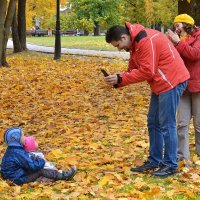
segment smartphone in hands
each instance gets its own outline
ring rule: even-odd
[[[101,69],[102,74],[103,72],[104,77],[108,77],[110,75],[103,69]],[[116,84],[112,86],[115,88],[117,88],[119,86]]]
[[[103,69],[101,69],[101,71],[105,77],[109,76],[109,74]]]

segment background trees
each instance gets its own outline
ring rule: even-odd
[[[159,0],[154,2],[154,14],[155,22],[162,22],[163,25],[167,25],[169,26],[173,24],[174,17],[177,15],[178,3],[178,1],[176,0]]]
[[[124,23],[125,21],[129,21],[133,23],[137,23],[146,24],[147,22],[145,16],[146,16],[145,12],[145,0],[133,0],[135,1],[129,0],[123,0],[123,4],[121,5],[121,9],[122,8],[120,12],[121,14],[121,23],[125,24]]]
[[[68,0],[68,7],[71,3],[72,7],[68,11],[61,15],[61,30],[65,31],[68,29],[72,29],[74,30],[79,29],[84,29],[86,33],[93,32],[94,35],[98,35],[100,29],[107,29],[110,25],[117,24],[124,24],[125,21],[129,21],[135,23],[140,23],[146,26],[161,24],[166,25],[172,25],[173,19],[177,14],[178,4],[178,0]],[[45,2],[41,0],[28,0],[27,3],[27,28],[31,28],[34,24],[34,19],[39,18],[41,22],[41,27],[45,29],[49,27],[54,28],[55,26],[55,1],[47,0]],[[66,2],[63,0],[62,2],[62,6],[66,6]]]
[[[55,26],[56,5],[56,0],[28,0],[27,3],[26,9],[26,13],[27,29],[29,29],[33,26],[35,25],[35,19],[36,19],[40,20],[42,29],[43,28],[46,29],[50,26],[54,26],[52,28],[56,27]],[[62,6],[66,4],[66,0],[60,0]]]
[[[81,29],[85,30],[85,33],[93,32],[94,35],[99,35],[100,30],[106,30],[110,25],[117,24],[124,24],[125,21],[129,21],[133,23],[139,23],[145,26],[158,27],[169,26],[173,25],[173,18],[179,13],[186,13],[192,16],[195,20],[197,25],[200,25],[200,0],[68,0],[68,3],[72,5],[68,11],[61,15],[61,30],[65,31],[68,29]],[[4,65],[7,66],[6,57],[6,47],[12,24],[12,33],[14,48],[14,52],[19,52],[26,49],[26,30],[30,29],[35,25],[36,19],[40,21],[41,25],[41,28],[46,29],[50,28],[55,29],[56,1],[48,0],[28,0],[30,1],[22,0],[19,1],[15,0],[0,0],[0,65]],[[66,6],[66,0],[61,0],[61,6]]]
[[[74,30],[79,29],[83,29],[87,32],[93,32],[95,36],[99,34],[99,29],[106,29],[112,24],[124,24],[125,21],[129,21],[135,23],[140,23],[146,26],[150,26],[154,25],[154,27],[161,24],[164,26],[172,26],[174,17],[179,13],[188,13],[196,19],[197,25],[200,21],[200,0],[68,0],[67,2],[73,6],[65,13],[61,15],[61,30],[65,31],[68,29],[72,29]],[[41,28],[45,29],[49,28],[55,29],[55,19],[56,1],[48,0],[29,0],[27,2],[26,11],[27,29],[30,29],[35,23],[35,18],[39,19],[41,23]],[[62,6],[66,6],[66,0],[62,0],[61,3]]]
[[[18,16],[17,14],[18,29],[19,39],[22,50],[26,50],[27,46],[26,48],[26,0],[19,0],[18,3]]]
[[[193,17],[195,20],[195,24],[199,26],[200,24],[200,1],[198,0],[178,0],[178,13],[186,13]]]
[[[26,44],[26,14],[25,10],[26,6],[26,0],[20,0],[18,3],[18,8],[16,7],[13,18],[12,23],[12,35],[14,48],[14,52],[20,52],[27,49]]]
[[[17,0],[10,0],[10,1],[7,7],[7,0],[1,0],[0,15],[0,66],[8,66],[8,64],[6,61],[6,48],[9,35],[10,31],[10,29],[12,22],[15,11]]]
[[[68,14],[68,25],[72,25],[71,21],[72,22],[76,22],[75,23],[78,29],[79,28],[83,29],[88,32],[93,30],[94,35],[99,35],[99,33],[100,27],[104,28],[112,24],[119,23],[120,17],[120,13],[118,12],[120,8],[120,1],[118,0],[71,0],[72,5],[72,9],[71,13]]]
[[[1,43],[0,48],[0,66],[4,64],[2,62],[3,60],[3,48],[4,38],[5,32],[4,28],[5,24],[5,19],[7,4],[7,0],[1,0],[0,13],[0,45]]]

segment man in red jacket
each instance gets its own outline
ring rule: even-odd
[[[121,26],[114,26],[109,29],[106,34],[106,42],[111,44],[119,50],[125,50],[130,52],[130,58],[127,72],[122,73],[120,74],[110,75],[105,78],[106,83],[115,87],[121,87],[130,84],[145,81],[149,82],[152,92],[148,115],[148,126],[150,145],[149,152],[149,156],[146,162],[141,166],[135,168],[131,168],[131,172],[141,172],[158,169],[152,173],[153,176],[166,177],[177,173],[177,141],[176,118],[176,112],[180,97],[187,86],[187,81],[190,76],[181,58],[171,42],[167,38],[164,34],[155,30],[145,28],[138,24],[132,24],[126,22],[125,27]]]

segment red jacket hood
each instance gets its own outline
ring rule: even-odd
[[[130,49],[133,49],[134,45],[133,45],[135,38],[138,34],[139,32],[145,29],[144,26],[143,26],[139,24],[132,24],[128,22],[126,22],[125,25],[128,29],[131,36],[132,43],[131,47],[133,47]]]

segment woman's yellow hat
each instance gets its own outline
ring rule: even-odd
[[[194,25],[194,19],[190,16],[186,14],[181,14],[177,16],[176,16],[174,20],[174,23],[184,23],[182,22],[189,24]]]

